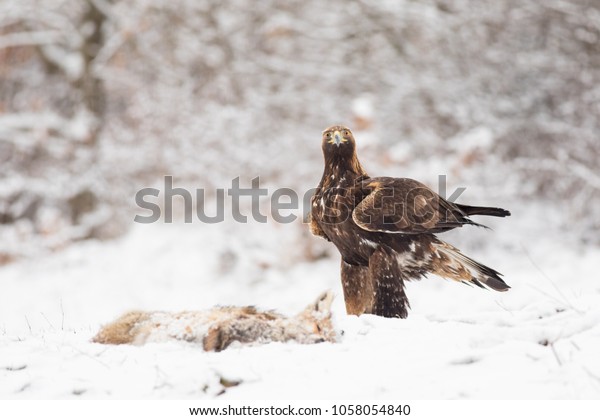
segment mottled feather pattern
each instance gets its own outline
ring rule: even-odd
[[[341,275],[347,312],[351,314],[373,313],[380,316],[406,318],[410,306],[404,290],[404,282],[420,279],[430,273],[449,279],[501,291],[509,289],[499,273],[467,257],[454,247],[438,239],[435,235],[465,225],[483,226],[469,218],[473,215],[505,217],[511,213],[501,208],[479,207],[456,204],[448,201],[420,182],[407,178],[369,177],[357,158],[354,136],[348,128],[341,126],[331,126],[323,132],[322,145],[325,163],[323,176],[312,199],[310,228],[313,233],[332,242],[342,255]]]
[[[374,281],[374,292],[373,313],[386,317],[395,317],[406,318],[408,314],[409,304],[403,285],[403,279],[400,264],[398,264],[397,253],[386,247],[379,247],[373,254],[369,261],[369,269],[371,277]]]

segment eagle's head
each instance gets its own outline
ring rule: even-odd
[[[351,130],[346,127],[339,125],[335,125],[324,130],[322,136],[322,147],[325,155],[335,156],[344,156],[353,157],[356,147],[355,141]]]
[[[324,130],[322,136],[322,146],[325,162],[326,171],[342,173],[348,171],[363,176],[368,176],[361,166],[356,154],[356,145],[354,137],[350,129],[344,126],[339,125],[335,125]],[[337,174],[329,174],[329,179],[337,179]]]

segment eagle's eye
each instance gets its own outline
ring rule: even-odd
[[[344,136],[349,136],[350,134],[351,133],[347,130],[344,130],[343,133]]]
[[[332,135],[331,132],[327,132],[326,134],[325,132],[325,137],[327,138],[331,138]]]

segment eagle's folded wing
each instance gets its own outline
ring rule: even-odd
[[[467,224],[477,224],[472,221],[455,205],[445,200],[425,185],[417,181],[406,178],[372,178],[362,184],[366,196],[355,208],[352,215],[354,222],[361,228],[368,231],[379,232],[409,234],[434,233],[446,231]]]

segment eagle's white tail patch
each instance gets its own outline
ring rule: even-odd
[[[482,287],[486,286],[494,290],[501,291],[505,291],[510,288],[500,277],[500,273],[473,260],[463,254],[456,248],[451,245],[437,239],[432,245],[431,263],[434,273],[442,277],[465,283],[470,283]]]

